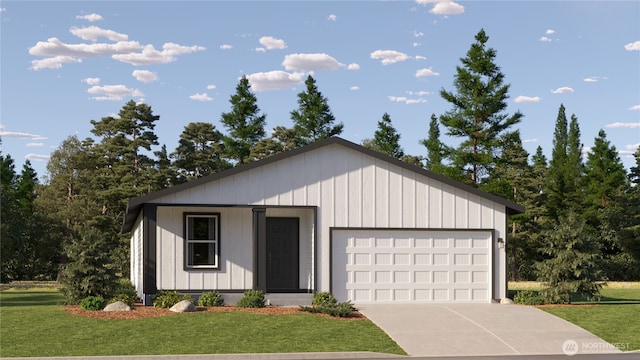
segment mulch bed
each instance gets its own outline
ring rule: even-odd
[[[183,314],[189,315],[210,312],[242,312],[265,315],[273,315],[278,316],[305,313],[297,307],[269,306],[262,308],[242,308],[233,306],[211,307],[198,307],[198,311],[187,313],[175,313],[166,308],[156,308],[152,306],[145,306],[138,304],[130,311],[91,311],[81,309],[79,305],[69,305],[62,308],[67,312],[73,315],[90,318],[109,319],[118,319],[123,320],[172,316]],[[358,311],[354,311],[350,316],[343,318],[332,317],[324,314],[315,314],[319,316],[340,320],[363,320],[367,318]]]

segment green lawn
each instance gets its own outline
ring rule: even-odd
[[[619,345],[622,350],[640,350],[640,283],[622,284],[612,284],[602,289],[600,301],[587,302],[577,297],[573,299],[574,305],[555,307],[539,307],[543,310],[577,325],[596,335],[610,343]],[[539,290],[540,287],[530,283],[521,284],[515,283],[510,283],[509,288],[515,290]]]
[[[215,313],[183,314],[166,317],[131,320],[115,320],[93,319],[70,315],[62,310],[63,297],[56,291],[31,290],[27,291],[0,291],[0,357],[57,356],[189,354],[257,353],[294,352],[336,352],[367,351],[405,355],[403,350],[381,330],[368,320],[349,321],[326,318],[307,313],[292,315],[274,316],[235,312]]]

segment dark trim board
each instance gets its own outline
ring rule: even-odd
[[[334,239],[334,230],[337,231],[399,231],[452,232],[485,232],[490,234],[491,242],[490,248],[491,254],[491,270],[490,285],[491,301],[496,300],[495,286],[496,284],[496,276],[499,280],[499,271],[497,271],[495,266],[496,262],[495,250],[497,240],[495,229],[486,229],[482,228],[476,229],[437,228],[404,228],[390,227],[386,228],[370,227],[329,227],[329,291],[333,293],[334,292],[333,285],[333,261]]]

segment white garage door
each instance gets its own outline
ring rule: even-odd
[[[341,301],[350,300],[356,304],[379,303],[425,303],[436,302],[487,303],[491,301],[492,255],[492,231],[456,231],[353,229],[333,229],[332,234],[332,293]]]

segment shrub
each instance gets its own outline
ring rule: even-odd
[[[201,306],[207,307],[212,306],[216,307],[225,305],[224,304],[224,300],[222,296],[219,292],[215,291],[210,291],[212,292],[206,292],[201,295],[198,301],[198,305]]]
[[[116,295],[110,299],[109,298],[108,304],[114,303],[118,301],[121,301],[129,306],[129,307],[134,308],[135,306],[136,301],[136,297],[131,296],[127,294],[120,294]]]
[[[121,295],[121,294],[130,296],[131,297],[135,300],[137,297],[137,293],[135,288],[130,279],[126,278],[119,278],[118,281],[116,289],[114,293],[114,295]]]
[[[103,309],[103,308],[105,304],[105,300],[103,297],[99,296],[88,296],[81,300],[80,305],[80,307],[84,310],[88,310],[95,311]]]
[[[314,313],[320,313],[329,315],[335,317],[346,317],[350,315],[355,309],[353,305],[350,301],[345,301],[347,302],[329,304],[309,306],[301,306],[300,309],[307,312]]]
[[[235,306],[246,308],[260,308],[265,307],[265,301],[264,294],[259,290],[246,290]]]
[[[516,292],[513,299],[515,304],[532,305],[540,305],[544,304],[544,300],[537,292],[530,290],[524,290]]]
[[[314,295],[312,299],[312,305],[320,306],[329,305],[333,305],[337,304],[337,299],[329,292],[319,292],[315,294]]]
[[[181,301],[186,300],[191,301],[189,302],[196,303],[192,296],[188,295],[181,295],[176,291],[170,291],[160,290],[153,300],[153,306],[157,308],[169,308]]]

